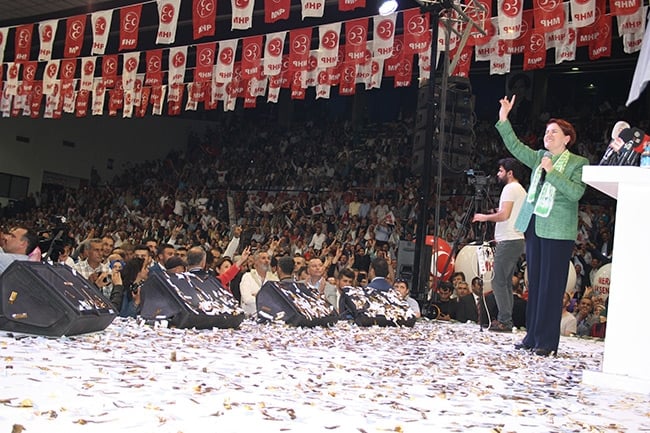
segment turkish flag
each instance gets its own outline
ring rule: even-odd
[[[157,6],[159,18],[159,25],[156,40],[156,44],[174,44],[180,7],[180,0],[157,0]]]
[[[286,31],[268,34],[267,33],[265,42],[264,61],[264,75],[271,77],[280,74],[282,66],[282,58],[284,43],[286,36]]]
[[[351,11],[357,8],[362,8],[366,7],[366,1],[364,0],[339,0],[338,5],[339,12],[340,11]]]
[[[44,21],[39,23],[39,34],[40,46],[39,50],[38,61],[48,61],[51,59],[53,43],[57,28],[58,24],[58,19]]]
[[[114,87],[117,79],[118,59],[118,54],[112,55],[106,55],[102,57],[102,76],[105,87],[110,88]]]
[[[194,73],[194,83],[209,82],[212,80],[212,75],[214,66],[216,46],[216,42],[208,42],[210,43],[199,44],[196,48],[196,65]]]
[[[361,63],[364,61],[366,49],[368,32],[368,18],[362,18],[345,22],[345,48],[345,62],[347,63],[351,62],[357,64]]]
[[[142,3],[127,7],[120,8],[120,28],[119,51],[136,49],[138,42],[138,34],[142,7]]]
[[[295,29],[290,31],[290,50],[289,52],[290,70],[297,71],[306,70],[310,51],[311,38],[312,28]]]
[[[194,40],[204,37],[210,36],[214,36],[216,27],[217,0],[193,0],[192,18],[193,28],[193,36]]]
[[[291,0],[264,0],[265,23],[272,23],[280,20],[284,20],[289,19],[290,10],[291,6]]]
[[[14,61],[19,62],[28,61],[30,56],[31,44],[33,28],[34,24],[27,24],[16,27],[15,38],[15,56]]]
[[[231,0],[232,13],[231,24],[231,30],[244,30],[252,27],[252,16],[254,8],[254,0]]]
[[[86,18],[85,14],[68,18],[66,22],[66,35],[64,51],[64,58],[78,57],[80,56],[84,37]]]
[[[419,9],[411,9],[403,12],[404,16],[404,43],[405,53],[418,53],[426,51],[430,51],[431,36],[430,27],[430,17],[429,12],[421,13]]]
[[[103,55],[107,44],[112,18],[113,9],[104,11],[93,12],[91,15],[91,22],[93,34],[93,42],[91,54],[96,54]]]
[[[162,84],[163,77],[162,72],[162,49],[158,49],[156,50],[152,50],[146,51],[146,66],[145,85],[150,86],[157,86]]]
[[[263,47],[262,49],[263,40],[261,35],[248,37],[243,39],[241,59],[242,67],[242,77],[245,79],[258,76],[261,68],[262,53]]]

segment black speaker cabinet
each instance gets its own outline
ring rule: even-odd
[[[164,272],[150,272],[149,276],[141,288],[141,317],[146,320],[167,320],[170,326],[180,328],[195,328],[199,329],[214,328],[237,328],[245,318],[244,313],[237,301],[228,291],[223,288],[218,280],[213,275],[202,278],[190,273],[172,274]]]
[[[416,321],[415,313],[410,308],[407,302],[399,298],[397,292],[393,290],[385,291],[378,291],[373,288],[351,287],[344,287],[342,295],[346,308],[351,314],[355,323],[359,326],[400,326],[413,327]]]
[[[111,303],[94,285],[65,265],[52,265],[40,262],[14,261],[0,276],[0,329],[7,331],[56,337],[88,333],[103,330],[112,322],[116,315]]]
[[[318,326],[326,326],[334,323],[339,319],[335,309],[313,289],[302,283],[290,281],[266,281],[256,296],[258,319],[271,322],[276,321],[295,326],[313,327]]]

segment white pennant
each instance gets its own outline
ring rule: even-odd
[[[92,99],[92,115],[103,115],[104,102],[105,102],[106,89],[104,85],[102,77],[98,77],[93,80]]]
[[[73,83],[72,91],[69,91],[64,94],[63,107],[63,112],[68,113],[74,113],[75,111],[76,100],[77,92],[73,90],[76,88],[76,78]]]
[[[587,27],[595,22],[596,12],[596,0],[570,0],[571,18],[572,24],[577,28]]]
[[[58,20],[54,19],[45,21],[39,23],[39,36],[40,46],[39,50],[38,61],[48,61],[51,59],[53,43],[57,28]]]
[[[157,4],[159,19],[159,24],[156,41],[156,44],[174,44],[180,7],[180,0],[157,0]]]
[[[384,59],[380,58],[373,58],[371,61],[372,65],[371,66],[371,76],[370,80],[369,85],[366,86],[366,90],[377,88],[380,88],[383,77],[384,63]]]
[[[397,16],[397,12],[386,16],[373,16],[373,57],[376,59],[386,59],[392,56],[395,31],[395,24]]]
[[[571,61],[575,60],[577,41],[577,32],[570,22],[566,22],[563,29],[564,35],[561,39],[560,43],[556,44],[555,51],[555,63],[559,64],[565,61]]]
[[[211,83],[211,99],[212,105],[218,101],[225,101],[225,84],[217,82],[217,65],[213,65],[213,71]]]
[[[54,93],[56,88],[57,80],[60,64],[60,58],[55,60],[50,60],[46,65],[43,75],[43,94],[50,95]]]
[[[145,75],[144,73],[140,73],[136,75],[136,77],[134,89],[134,104],[136,107],[140,107],[142,103],[142,94],[143,84],[145,79]]]
[[[162,113],[163,108],[166,95],[167,87],[167,85],[163,85],[162,87],[161,85],[161,90],[160,97],[158,101],[154,101],[152,108],[152,114],[155,115],[161,115]]]
[[[201,84],[202,83],[195,84],[197,83],[187,83],[186,87],[187,95],[187,101],[185,107],[185,111],[196,111],[198,107],[198,101],[196,101],[193,97],[194,92],[193,91],[195,86],[200,86]]]
[[[340,43],[340,36],[341,22],[319,26],[319,38],[318,61],[318,68],[327,68],[336,66],[338,59],[338,54]]]
[[[139,63],[140,52],[132,52],[123,54],[123,61],[122,82],[124,90],[132,90],[134,86]]]
[[[91,54],[95,54],[104,55],[108,39],[111,23],[113,10],[103,11],[93,12],[91,15],[91,20],[93,35],[93,42]]]
[[[187,58],[187,46],[182,46],[180,47],[174,47],[170,48],[169,53],[168,80],[168,85],[173,86],[183,84],[184,80]],[[170,96],[171,94],[171,88],[170,90]]]
[[[264,58],[264,75],[269,76],[274,76],[280,74],[282,67],[282,55],[284,47],[284,43],[286,36],[286,31],[273,33],[266,35]]]
[[[303,21],[306,17],[316,17],[318,18],[323,17],[325,8],[325,0],[301,0],[302,12],[302,17]]]
[[[497,15],[498,19],[498,33],[500,38],[506,40],[513,40],[518,38],[521,32],[523,11],[523,0],[498,0],[497,3],[498,11]]]
[[[232,14],[231,26],[231,30],[244,30],[252,27],[252,18],[254,7],[255,0],[231,0]]]
[[[21,63],[12,62],[8,62],[6,75],[7,77],[5,87],[6,92],[10,95],[17,95],[18,87],[18,78],[20,71]]]
[[[93,90],[93,84],[96,60],[96,57],[92,56],[83,57],[81,61],[81,77],[80,90],[91,91]]]
[[[216,82],[225,83],[232,81],[238,39],[231,39],[233,40],[219,41],[219,46],[218,55],[215,72],[216,76]]]
[[[3,27],[5,28],[0,28],[0,62],[1,64],[4,60],[4,55],[8,34],[8,32],[9,28],[7,27]]]
[[[642,39],[645,28],[645,21],[647,9],[647,5],[639,8],[636,12],[630,15],[617,16],[617,27],[619,36],[630,35],[640,35]]]
[[[9,117],[11,113],[11,108],[13,97],[13,95],[9,94],[5,88],[2,92],[2,97],[0,101],[0,110],[2,113],[2,117]]]
[[[134,97],[135,89],[124,89],[123,96],[124,94],[122,117],[125,118],[131,118],[133,114],[134,101]]]

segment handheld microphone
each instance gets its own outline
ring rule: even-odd
[[[540,183],[543,183],[545,180],[546,175],[547,171],[542,168],[542,172],[540,178]],[[553,155],[550,151],[546,150],[543,156],[543,157],[551,159]]]

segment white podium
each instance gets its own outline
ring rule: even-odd
[[[583,382],[592,385],[611,387],[650,395],[650,312],[650,277],[650,255],[646,250],[650,245],[650,229],[647,223],[650,213],[650,169],[620,166],[585,166],[583,170],[582,178],[585,183],[618,200],[617,204],[610,287],[607,316],[607,327],[604,345],[604,357],[601,372],[587,371],[583,372]]]

